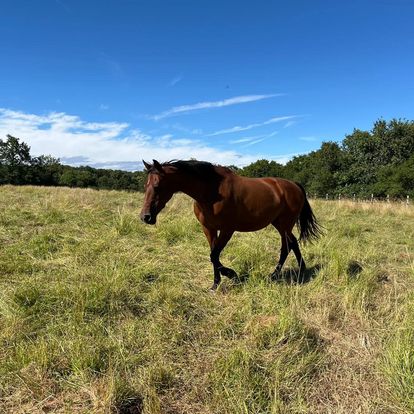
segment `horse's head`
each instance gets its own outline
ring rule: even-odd
[[[145,167],[148,173],[147,181],[145,187],[145,192],[144,203],[141,212],[140,217],[143,222],[151,225],[155,224],[158,213],[164,208],[166,204],[171,198],[174,192],[168,182],[167,171],[158,161],[153,160],[153,165],[149,164],[143,161]]]

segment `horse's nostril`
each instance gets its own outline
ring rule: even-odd
[[[151,215],[150,213],[146,213],[141,216],[142,221],[146,222],[144,223],[149,223],[151,219]]]

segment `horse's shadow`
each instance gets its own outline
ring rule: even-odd
[[[322,266],[321,264],[317,264],[304,270],[294,269],[288,269],[284,270],[280,273],[279,277],[269,279],[273,282],[278,283],[286,283],[292,285],[300,285],[308,283],[314,279],[317,275]],[[236,285],[240,285],[244,284],[249,280],[250,276],[250,272],[244,268],[236,277],[232,279],[233,283]]]
[[[282,271],[278,278],[272,280],[277,283],[286,283],[292,285],[300,285],[308,283],[315,278],[322,267],[321,263],[316,265],[309,267],[304,270],[294,269],[287,269]]]

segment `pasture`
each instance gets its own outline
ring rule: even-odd
[[[279,252],[279,236],[272,227],[255,233],[236,233],[222,255],[222,261],[243,276],[239,283],[225,279],[215,294],[210,292],[212,273],[207,242],[193,214],[191,200],[182,194],[176,195],[160,215],[157,226],[147,226],[138,221],[143,194],[79,189],[4,186],[0,188],[0,407],[1,413],[186,413],[191,414],[344,413],[414,413],[414,207],[401,205],[374,205],[332,201],[311,201],[314,213],[327,231],[315,244],[302,246],[303,256],[310,270],[304,283],[296,283],[297,264],[292,253],[284,266],[284,280],[278,283],[269,281],[267,275],[274,270]]]

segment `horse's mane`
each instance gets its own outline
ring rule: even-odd
[[[170,166],[177,168],[177,170],[193,176],[197,176],[200,178],[208,180],[221,180],[223,177],[223,173],[233,173],[229,168],[218,165],[213,164],[209,162],[204,161],[192,160],[170,160],[172,161],[165,162],[161,164],[164,168]]]

